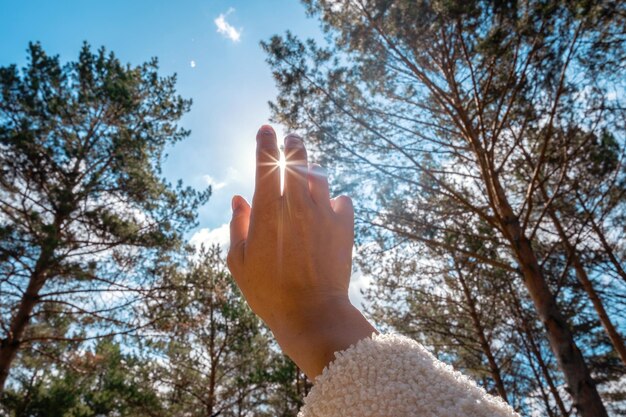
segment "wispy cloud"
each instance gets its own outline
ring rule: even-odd
[[[215,191],[219,190],[223,188],[227,185],[227,182],[223,181],[217,181],[216,179],[209,175],[203,175],[202,177],[204,182],[208,185],[211,186],[213,191]]]
[[[225,14],[223,13],[218,16],[214,21],[214,22],[217,27],[217,32],[221,34],[234,42],[239,42],[241,35],[241,29],[237,29],[225,20],[227,16],[236,10],[231,7]]]

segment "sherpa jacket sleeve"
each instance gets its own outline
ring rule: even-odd
[[[314,381],[313,387],[306,397],[298,417],[446,417],[451,416],[474,417],[519,417],[514,410],[498,397],[494,397],[448,365],[438,360],[421,345],[411,339],[399,335],[387,334],[364,339],[344,351],[335,353],[335,358]]]

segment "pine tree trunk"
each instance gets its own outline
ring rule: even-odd
[[[579,255],[574,246],[570,243],[561,223],[553,209],[549,208],[548,213],[554,225],[558,232],[560,238],[570,260],[575,269],[576,275],[583,288],[588,295],[601,322],[613,346],[624,364],[626,364],[626,347],[623,339],[613,324],[609,317],[599,296],[595,290],[581,261]]]
[[[551,220],[557,231],[562,244],[566,251],[568,257],[571,261],[577,277],[583,288],[588,295],[604,329],[616,351],[625,365],[626,363],[626,347],[623,339],[613,324],[609,317],[599,296],[595,290],[591,281],[582,263],[578,252],[575,247],[571,244],[562,224],[555,211],[552,207],[548,207],[547,212]],[[547,201],[551,201],[550,200],[544,188],[540,186],[543,198]]]
[[[549,288],[541,270],[530,242],[523,233],[519,221],[506,201],[500,198],[498,203],[502,221],[501,227],[510,243],[513,251],[518,260],[521,271],[524,278],[524,284],[528,290],[538,315],[546,329],[549,341],[560,368],[564,374],[567,385],[575,406],[581,417],[608,417],[607,413],[582,355],[574,340],[571,332],[566,321],[560,312],[554,296]]]
[[[566,408],[555,384],[548,368],[543,358],[540,350],[536,343],[532,332],[524,316],[517,292],[510,281],[509,284],[509,291],[512,298],[514,309],[514,315],[518,317],[523,331],[526,336],[525,339],[518,327],[518,330],[523,342],[527,350],[531,352],[535,357],[553,397],[563,417],[566,417],[570,415]],[[527,345],[526,338],[529,340]]]
[[[509,403],[506,390],[501,376],[501,372],[496,360],[492,352],[491,347],[485,335],[484,328],[482,324],[476,308],[475,301],[460,270],[457,269],[457,273],[469,308],[471,318],[482,349],[488,361],[491,375],[494,380],[498,394],[505,402]]]
[[[4,392],[4,388],[13,361],[20,347],[22,338],[29,323],[31,314],[37,302],[39,292],[46,280],[44,272],[35,272],[31,277],[26,291],[22,297],[17,313],[12,319],[7,337],[0,341],[0,393]]]
[[[53,255],[56,248],[59,228],[63,220],[57,217],[50,234],[46,240],[47,244],[42,249],[26,289],[21,299],[17,312],[11,321],[8,334],[4,339],[0,341],[0,393],[4,392],[4,388],[12,364],[21,345],[23,336],[29,324],[31,315],[33,310],[38,303],[39,293],[48,278],[48,272]]]

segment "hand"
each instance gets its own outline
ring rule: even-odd
[[[319,165],[308,165],[306,149],[301,138],[293,134],[286,136],[284,145],[286,162],[283,196],[280,190],[279,152],[274,130],[269,126],[262,126],[257,135],[257,154],[256,181],[252,207],[240,196],[233,197],[233,216],[230,227],[231,243],[227,261],[232,274],[251,308],[270,327],[283,351],[313,380],[333,358],[334,352],[345,349],[360,339],[370,336],[376,331],[349,301],[348,292],[351,270],[351,258],[354,234],[354,213],[351,200],[344,195],[330,200],[327,178]]]

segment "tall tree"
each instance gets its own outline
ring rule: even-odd
[[[152,385],[159,388],[167,414],[203,417],[223,416],[240,417],[251,415],[295,416],[297,410],[289,406],[292,402],[282,391],[289,388],[295,377],[288,370],[298,371],[296,367],[272,345],[270,332],[248,307],[227,268],[219,246],[198,249],[186,268],[176,268],[166,273],[164,290],[148,304],[150,312],[167,311],[171,313],[155,321],[146,356],[157,356],[152,374]],[[277,397],[283,398],[280,404],[275,401]]]
[[[177,122],[192,104],[175,93],[175,76],[159,77],[156,59],[138,66],[123,65],[113,54],[101,49],[94,53],[86,43],[82,48],[77,61],[61,64],[58,57],[48,56],[39,44],[30,44],[28,51],[28,64],[20,71],[14,64],[0,69],[0,393],[18,351],[69,339],[83,340],[121,333],[129,333],[148,325],[140,309],[143,301],[158,285],[158,275],[154,271],[159,259],[180,248],[182,234],[194,224],[196,207],[208,199],[210,189],[200,193],[179,184],[173,187],[159,175],[164,147],[185,138],[189,132],[178,127]],[[66,321],[72,325],[55,327],[54,320]]]
[[[602,268],[614,271],[608,276],[598,268],[591,274],[592,262],[580,255],[593,219],[601,231],[617,218],[623,218],[626,138],[623,131],[624,110],[617,92],[624,91],[626,5],[618,2],[547,1],[509,2],[465,1],[305,0],[310,13],[319,17],[332,45],[321,49],[312,40],[304,43],[290,34],[264,43],[280,91],[277,100],[271,104],[276,120],[294,129],[301,129],[318,145],[319,155],[338,164],[337,177],[367,198],[360,211],[363,224],[392,232],[391,240],[411,240],[475,263],[484,263],[508,272],[526,288],[580,416],[607,416],[606,410],[558,296],[558,278],[573,266],[586,293],[606,330],[618,355],[622,351],[623,338],[591,281],[618,276],[623,262],[613,249],[622,245],[619,237],[593,249],[604,252]],[[499,259],[483,256],[480,251],[449,238],[461,233],[495,248]],[[545,264],[555,252],[564,253],[566,260],[558,274]],[[607,159],[615,163],[604,165],[603,175],[590,174]],[[583,155],[597,155],[589,165],[584,163]],[[564,203],[575,196],[580,200],[574,205]],[[582,211],[588,220],[573,220]]]
[[[541,374],[533,374],[528,354],[519,348],[529,339],[511,315],[509,285],[515,272],[505,271],[483,263],[476,262],[462,255],[452,258],[447,252],[440,249],[433,250],[409,239],[384,251],[385,256],[373,263],[369,261],[381,247],[376,246],[365,248],[361,262],[363,272],[376,278],[376,284],[367,290],[366,297],[369,301],[368,310],[376,321],[419,340],[437,356],[473,378],[488,391],[501,397],[522,414],[530,414],[540,408],[532,403],[545,384]],[[450,236],[447,242],[479,252],[483,257],[498,261],[498,252],[485,243],[460,234]],[[550,414],[551,407],[544,407],[543,414]],[[465,229],[469,233],[473,228],[468,224]],[[422,259],[415,259],[416,251]],[[460,242],[465,236],[466,242]]]
[[[203,247],[185,270],[171,271],[166,279],[169,284],[160,298],[159,304],[150,306],[149,311],[168,310],[171,314],[155,322],[156,340],[155,346],[164,360],[158,361],[154,375],[156,384],[166,388],[165,402],[171,404],[169,413],[208,417],[220,415],[237,416],[252,408],[264,388],[262,378],[258,378],[269,357],[268,341],[260,332],[259,321],[246,306],[221,258],[219,248],[213,247],[207,249]]]

